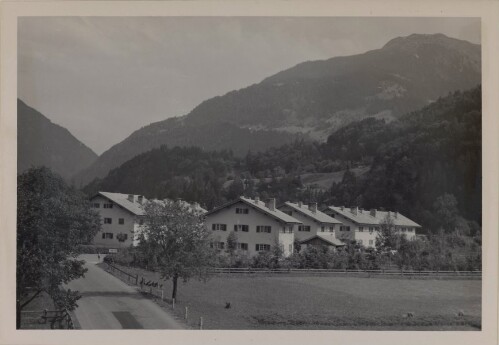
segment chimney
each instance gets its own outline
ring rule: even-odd
[[[143,203],[143,196],[141,195],[139,195],[137,199],[138,203],[141,204]]]
[[[298,206],[300,209],[303,205],[302,201],[298,201]]]
[[[275,198],[270,198],[267,203],[266,207],[273,211],[275,211],[276,202]]]
[[[351,213],[355,215],[357,215],[358,211],[358,207],[351,207]]]
[[[134,202],[134,195],[133,194],[129,194],[127,199],[131,202]]]
[[[394,218],[397,218],[398,214],[398,213],[396,210],[394,213]]]
[[[255,200],[254,198],[255,203],[257,203],[257,205],[260,200],[258,196],[255,196]]]
[[[312,213],[316,213],[317,211],[317,204],[316,202],[314,203],[310,203],[309,205],[309,209]]]
[[[374,217],[376,217],[376,209],[371,209],[370,211],[370,215]]]

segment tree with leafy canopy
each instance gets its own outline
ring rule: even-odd
[[[67,186],[63,179],[46,167],[31,169],[18,176],[17,193],[17,268],[16,283],[17,311],[17,329],[21,324],[21,311],[41,293],[46,293],[51,297],[58,308],[72,310],[77,306],[76,302],[81,297],[78,292],[69,290],[63,291],[60,286],[83,276],[86,271],[83,260],[77,259],[79,245],[90,243],[100,229],[100,215],[92,209],[89,201],[84,194],[71,187]]]
[[[441,227],[447,232],[451,232],[455,229],[459,219],[458,218],[459,213],[457,205],[458,205],[457,201],[454,195],[446,193],[438,197],[434,202],[433,207],[437,216],[437,224]]]
[[[137,248],[147,248],[149,255],[144,255],[145,258],[156,257],[155,269],[160,272],[162,279],[172,279],[173,285],[172,298],[176,298],[179,278],[186,282],[194,276],[203,281],[207,281],[209,270],[216,265],[216,251],[210,248],[210,239],[211,233],[204,224],[201,216],[197,214],[186,204],[181,201],[161,200],[148,202],[144,207],[145,213],[141,239],[148,244],[144,243]]]
[[[397,250],[399,246],[400,236],[397,232],[395,226],[393,218],[387,214],[383,220],[380,224],[380,229],[377,234],[376,241],[376,249],[383,251]]]

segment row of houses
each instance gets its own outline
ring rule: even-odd
[[[257,197],[253,199],[241,197],[208,212],[197,204],[190,205],[192,211],[204,215],[205,224],[212,232],[212,246],[221,249],[226,249],[228,236],[232,232],[236,233],[238,250],[252,256],[264,251],[269,251],[275,245],[280,245],[286,257],[293,253],[295,241],[299,243],[302,248],[311,245],[325,245],[335,249],[342,246],[353,239],[368,248],[374,248],[381,224],[387,216],[391,218],[397,232],[405,234],[408,240],[415,238],[417,229],[421,226],[398,212],[371,210],[365,210],[356,207],[352,208],[329,206],[319,210],[316,203],[309,204],[286,202],[277,206],[275,198],[263,201]],[[144,210],[143,206],[148,200],[139,195],[100,192],[91,198],[92,206],[100,212],[103,222],[101,231],[94,239],[94,244],[107,247],[136,245],[136,234],[140,231]]]

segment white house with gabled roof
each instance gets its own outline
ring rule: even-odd
[[[94,238],[93,245],[109,248],[120,248],[138,244],[138,235],[141,229],[143,222],[143,218],[145,214],[144,207],[148,202],[165,202],[162,200],[149,200],[141,195],[128,194],[105,192],[99,192],[90,199],[92,207],[100,213],[101,219],[101,230]],[[190,204],[184,201],[181,202],[188,207],[189,211],[199,215],[207,212],[197,203]],[[119,241],[120,237],[123,241]]]
[[[212,232],[213,246],[221,250],[227,249],[227,238],[232,231],[237,235],[237,243],[238,249],[241,253],[245,253],[249,256],[254,256],[260,252],[269,251],[275,245],[280,245],[283,251],[284,256],[288,256],[293,253],[293,246],[295,229],[301,222],[276,208],[276,203],[275,199],[271,199],[266,202],[260,201],[258,197],[254,199],[248,198],[242,196],[237,199],[210,211],[205,214],[205,224]]]
[[[370,248],[374,248],[376,243],[376,238],[380,230],[381,225],[387,217],[391,218],[396,229],[400,234],[404,234],[409,241],[416,237],[416,232],[421,226],[412,220],[397,212],[387,211],[381,211],[374,209],[366,210],[356,207],[347,208],[343,207],[328,206],[322,211],[344,224],[340,226],[336,234],[337,238],[345,242],[354,240],[366,247]]]
[[[140,195],[116,193],[104,192],[97,192],[90,200],[92,207],[100,213],[102,226],[100,232],[94,237],[93,244],[99,246],[113,248],[117,248],[129,246],[135,243],[135,235],[139,229],[144,215],[144,211],[143,207],[148,200],[144,197]],[[119,238],[124,240],[120,242]]]
[[[339,230],[339,227],[342,223],[338,220],[317,209],[317,203],[303,204],[301,201],[297,203],[286,202],[278,207],[283,212],[295,218],[302,223],[296,227],[295,238],[297,241],[307,240],[319,234],[325,235],[318,237],[314,243],[323,239],[328,239],[324,241],[324,245],[331,245],[342,246],[343,244],[335,238],[334,233]]]

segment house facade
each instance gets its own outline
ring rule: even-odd
[[[376,244],[376,240],[382,224],[387,217],[392,219],[395,229],[399,233],[405,235],[407,239],[411,240],[416,237],[416,230],[422,227],[408,218],[397,212],[385,211],[381,211],[374,209],[366,210],[356,207],[347,208],[343,207],[328,206],[322,211],[336,219],[342,223],[339,227],[339,231],[336,232],[336,237],[340,240],[346,242],[354,240],[368,248],[374,248]]]
[[[99,192],[90,199],[93,208],[100,213],[101,219],[101,229],[94,238],[93,245],[117,249],[119,248],[137,244],[135,238],[140,228],[144,213],[143,206],[148,200],[144,197],[139,195],[103,192]]]
[[[301,241],[315,236],[319,233],[328,234],[334,234],[342,223],[336,219],[318,210],[317,203],[312,203],[309,205],[304,204],[301,202],[296,203],[286,202],[277,208],[301,222],[296,228],[295,235],[295,240]]]
[[[227,247],[227,238],[232,231],[236,234],[238,251],[251,257],[261,252],[270,251],[273,246],[280,245],[283,251],[283,256],[288,256],[293,253],[294,234],[297,227],[301,222],[276,208],[275,199],[271,199],[265,203],[257,198],[253,199],[249,198],[241,197],[236,200],[205,213],[205,224],[212,232],[212,246],[224,251]]]

